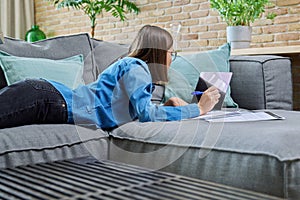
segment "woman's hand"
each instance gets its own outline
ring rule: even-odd
[[[219,91],[216,87],[212,86],[208,88],[202,95],[199,102],[198,101],[198,105],[200,112],[200,114],[203,115],[212,110],[215,105],[216,104],[217,104],[221,95],[220,95]]]
[[[167,102],[164,103],[164,106],[183,106],[188,105],[188,103],[181,99],[177,97],[173,97],[169,98]]]

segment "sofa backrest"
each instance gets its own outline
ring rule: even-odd
[[[290,58],[286,57],[270,55],[258,55],[254,56],[230,56],[230,71],[234,72],[231,82],[231,96],[236,103],[242,108],[253,109],[276,109],[293,110],[293,89],[292,84],[291,63]]]
[[[65,58],[80,54],[82,54],[84,58],[84,68],[83,79],[86,84],[90,83],[96,80],[98,75],[112,63],[118,59],[127,55],[129,46],[125,45],[108,42],[90,38],[89,33],[82,33],[80,34],[68,35],[55,37],[44,40],[31,43],[26,42],[22,40],[6,37],[4,44],[0,45],[0,50],[4,51],[10,54],[15,56],[37,58],[44,58],[56,60]],[[3,72],[0,67],[0,88],[7,86]]]
[[[10,54],[15,56],[37,58],[46,58],[55,60],[62,59],[73,56],[81,54],[84,56],[84,69],[83,78],[86,83],[90,83],[96,79],[96,68],[94,67],[92,51],[93,49],[92,42],[87,32],[82,34],[70,35],[64,36],[60,36],[32,43],[26,42],[22,40],[15,39],[6,37],[4,44],[0,45],[0,50],[4,51]],[[3,73],[1,70],[0,78],[0,85],[5,83],[5,78],[3,83]],[[2,79],[1,77],[2,73]]]
[[[93,49],[94,60],[97,76],[111,64],[119,59],[119,58],[124,57],[128,54],[129,46],[129,45],[113,43],[95,39],[92,39]]]
[[[289,58],[274,56],[231,56],[230,61],[230,69],[233,73],[231,84],[231,95],[234,100],[240,107],[250,109],[284,109],[291,110],[293,101],[292,92],[291,63]],[[95,81],[98,75],[112,63],[118,59],[127,55],[129,46],[125,45],[102,41],[101,40],[91,39],[87,33],[63,36],[51,38],[33,43],[29,43],[24,41],[11,38],[5,38],[5,44],[0,45],[0,50],[16,56],[37,58],[60,59],[80,54],[84,55],[84,68],[83,79],[86,84]],[[0,89],[7,84],[2,71],[0,67]]]

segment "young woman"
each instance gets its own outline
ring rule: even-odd
[[[145,25],[138,33],[130,48],[128,57],[121,59],[113,64],[100,74],[97,80],[90,84],[80,86],[73,90],[60,83],[49,80],[39,79],[30,79],[11,85],[0,90],[0,128],[5,128],[29,124],[54,123],[67,123],[90,126],[105,129],[111,129],[128,122],[137,119],[142,122],[153,121],[164,121],[179,120],[198,116],[206,113],[211,110],[218,101],[220,95],[217,89],[213,87],[204,92],[198,104],[189,104],[178,98],[174,97],[168,100],[164,106],[155,105],[151,103],[152,92],[154,88],[153,82],[167,82],[167,72],[172,60],[173,48],[172,50],[173,41],[171,35],[164,29],[155,26]]]

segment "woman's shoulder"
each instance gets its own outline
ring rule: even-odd
[[[143,60],[133,57],[125,57],[121,59],[116,63],[115,64],[115,65],[122,68],[122,70],[124,70],[126,71],[138,68],[142,68],[146,71],[148,72],[149,71],[148,66]]]
[[[138,58],[132,57],[125,57],[121,59],[120,60],[120,61],[130,64],[134,64],[147,65],[144,61]]]

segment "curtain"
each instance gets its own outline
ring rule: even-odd
[[[32,25],[34,25],[34,0],[0,0],[0,33],[2,29],[4,35],[7,36],[20,39],[25,39],[25,35],[27,31],[31,28]]]

